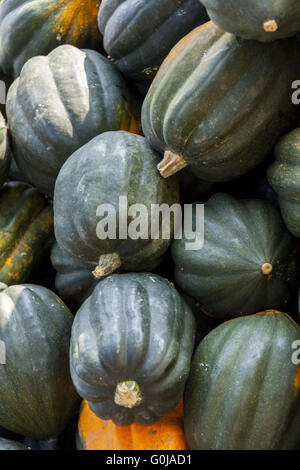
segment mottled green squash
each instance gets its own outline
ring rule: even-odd
[[[144,425],[150,425],[175,408],[179,402],[189,373],[191,356],[194,344],[195,326],[193,314],[186,303],[170,282],[154,274],[130,273],[110,276],[99,283],[77,313],[73,324],[70,351],[70,359],[72,380],[79,394],[88,401],[90,409],[99,417],[106,420],[110,419],[117,425],[129,425],[135,422]]]
[[[104,47],[107,53],[121,71],[132,80],[150,84],[162,62],[174,45],[184,36],[196,27],[207,21],[208,17],[204,7],[198,0],[151,0],[136,2],[136,0],[103,0],[99,10],[98,20],[99,28],[103,35]]]
[[[11,286],[7,288],[2,285],[0,293],[0,340],[5,344],[5,364],[0,366],[0,425],[12,431],[27,437],[43,440],[59,435],[63,430],[78,407],[78,398],[71,381],[68,358],[71,329],[73,318],[70,312],[63,302],[51,291],[43,287],[30,284]]]
[[[57,290],[61,298],[69,305],[79,307],[83,302],[92,292],[98,281],[92,274],[94,267],[93,265],[83,262],[73,258],[60,247],[56,241],[51,250],[51,262],[56,271],[55,284]]]
[[[282,215],[287,227],[292,234],[300,238],[300,128],[293,131],[282,138],[276,146],[275,151],[276,161],[268,168],[268,179],[273,189],[277,192]]]
[[[224,30],[247,39],[253,39],[264,42],[268,42],[293,36],[300,31],[300,4],[298,0],[281,0],[277,1],[271,0],[208,0],[201,0],[203,4],[207,9],[209,16],[220,28]]]
[[[300,375],[298,346],[293,343],[300,340],[300,328],[287,314],[274,311],[267,311],[246,317],[242,317],[225,323],[215,329],[200,343],[193,359],[184,399],[184,411],[185,433],[190,449],[209,450],[276,450],[295,449],[300,440]]]
[[[172,50],[161,66],[144,101],[142,111],[142,124],[144,134],[154,148],[161,152],[165,152],[163,160],[158,167],[163,177],[167,177],[189,164],[199,178],[214,182],[222,182],[229,181],[246,173],[264,159],[275,143],[278,136],[290,126],[292,115],[298,111],[291,99],[291,83],[300,77],[300,48],[296,39],[289,39],[266,44],[238,39],[234,35],[224,32],[209,21],[183,38]]]
[[[56,181],[54,201],[55,237],[60,246],[73,257],[95,266],[94,275],[100,278],[111,273],[121,267],[126,271],[150,271],[159,265],[173,238],[173,222],[171,219],[170,232],[164,239],[162,233],[162,219],[157,225],[160,231],[155,240],[151,236],[151,204],[171,206],[179,200],[177,178],[165,180],[160,177],[156,167],[160,157],[150,146],[144,137],[121,131],[104,133],[92,140],[72,155],[63,166]],[[101,235],[99,227],[108,223],[104,204],[109,205],[111,218],[116,221],[115,230],[111,224],[103,230],[105,234]],[[129,209],[135,204],[142,204],[147,217],[137,210],[128,215]],[[130,230],[135,223],[138,234],[130,235]],[[141,217],[146,222],[139,227]],[[127,204],[122,201],[120,197],[127,198]],[[111,234],[106,236],[107,230],[111,230]],[[115,218],[111,211],[115,211]],[[123,233],[120,235],[121,225]]]
[[[297,286],[297,241],[287,231],[276,208],[267,202],[256,199],[238,200],[226,194],[218,193],[211,197],[204,207],[204,240],[202,248],[186,250],[186,243],[190,241],[184,237],[180,240],[173,240],[172,254],[175,265],[175,280],[182,290],[199,301],[201,308],[209,314],[221,319],[250,314],[262,310],[284,306],[290,298],[293,288]],[[195,205],[193,211],[193,221],[199,241],[203,240],[202,233],[201,212],[197,214]]]
[[[0,192],[0,282],[10,285],[20,283],[26,281],[33,267],[38,261],[43,252],[50,247],[53,239],[53,211],[52,207],[42,195],[34,188],[24,183],[14,182],[10,182],[5,185]]]
[[[20,76],[9,89],[6,107],[9,127],[11,131],[14,157],[21,171],[30,182],[46,195],[53,196],[55,181],[61,167],[67,158],[75,151],[94,137],[106,131],[121,129],[139,133],[139,97],[129,89],[117,68],[107,59],[95,51],[89,50],[84,51],[69,45],[64,45],[55,49],[47,56],[40,56],[30,59],[23,68]]]
[[[97,27],[97,16],[101,0],[2,0],[0,7],[0,66],[6,73],[17,77],[26,61],[32,57],[47,54],[59,45],[70,44],[82,48],[100,49],[102,41],[101,35]]]

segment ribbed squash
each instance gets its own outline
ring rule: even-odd
[[[126,271],[150,271],[159,265],[173,238],[173,227],[170,223],[170,237],[162,238],[162,220],[158,224],[160,232],[155,240],[151,239],[151,205],[164,203],[170,206],[179,201],[177,178],[166,181],[161,178],[156,167],[160,157],[150,146],[144,137],[122,131],[105,133],[95,138],[72,155],[63,166],[56,181],[54,201],[55,227],[55,234],[58,244],[73,257],[92,265],[96,268],[94,274],[99,278],[111,273],[121,267]],[[98,224],[105,224],[104,204],[115,211],[116,217],[112,217],[116,224],[116,230],[105,236],[98,233]],[[148,216],[148,221],[139,213],[128,215],[129,208],[135,204],[143,204]],[[137,239],[130,235],[131,225],[140,224],[140,218],[144,218]],[[120,197],[127,197],[128,211]],[[112,230],[112,223],[104,231]],[[103,210],[100,214],[99,207]]]
[[[19,450],[30,450],[30,449],[21,443],[16,441],[8,440],[9,439],[0,438],[0,451],[4,451],[8,450],[12,451]]]
[[[182,402],[171,412],[163,417],[160,421],[150,426],[144,426],[137,424],[133,424],[130,426],[117,426],[111,421],[105,421],[98,418],[89,408],[88,403],[84,400],[82,407],[78,425],[78,429],[76,438],[78,450],[173,450],[175,451],[187,449],[183,427],[183,419]]]
[[[11,154],[8,139],[7,126],[3,116],[2,115],[0,111],[0,188],[5,181],[7,176],[8,171],[11,159]]]
[[[278,1],[270,0],[259,1],[247,0],[217,0],[203,0],[202,3],[207,9],[209,16],[218,26],[224,30],[247,39],[253,39],[264,42],[268,42],[283,38],[293,36],[300,31],[300,5],[298,0],[282,0]]]
[[[150,84],[162,62],[172,48],[179,40],[193,29],[208,20],[205,9],[198,0],[151,0],[136,2],[136,0],[103,0],[99,10],[98,20],[99,28],[103,35],[104,47],[109,56],[113,59],[120,71],[135,81],[145,81]]]
[[[81,48],[100,49],[102,41],[101,35],[97,27],[97,16],[101,0],[2,0],[0,7],[0,66],[6,73],[17,77],[26,61],[35,56],[47,54],[59,45],[70,44]]]
[[[191,357],[194,345],[195,327],[194,317],[188,306],[170,282],[156,275],[140,273],[115,274],[105,279],[98,284],[90,297],[86,300],[77,313],[73,324],[70,351],[70,359],[72,380],[80,396],[88,401],[90,409],[101,419],[112,420],[115,424],[125,426],[134,423],[150,426],[175,408],[179,402],[189,373]]]
[[[186,250],[185,244],[188,240],[184,237],[180,240],[173,240],[172,253],[175,265],[175,279],[182,290],[199,301],[201,308],[216,318],[228,318],[241,315],[251,314],[263,309],[280,308],[288,302],[297,278],[296,269],[297,258],[296,254],[297,242],[287,231],[276,208],[265,201],[253,199],[238,200],[226,194],[218,193],[210,198],[204,206],[204,243],[202,248],[197,250]],[[201,239],[201,222],[194,206],[193,215],[193,222],[198,221],[198,231],[195,235]]]
[[[287,129],[290,124],[291,115],[297,111],[291,100],[291,82],[299,77],[300,57],[300,50],[296,39],[277,41],[268,45],[253,41],[240,40],[233,35],[222,31],[210,21],[191,32],[176,45],[165,60],[156,76],[143,104],[142,115],[143,132],[155,149],[165,153],[164,159],[158,167],[163,177],[167,177],[189,164],[198,177],[208,181],[229,181],[247,172],[261,161],[267,155],[280,133]]]
[[[48,204],[46,199],[34,188],[24,183],[15,182],[11,182],[6,184],[0,192],[0,282],[10,285],[20,283],[26,281],[33,267],[37,262],[45,249],[50,248],[53,236],[53,211],[52,206]]]
[[[83,302],[92,292],[98,281],[93,275],[92,272],[94,268],[93,265],[88,264],[73,258],[64,251],[56,242],[53,246],[51,252],[51,261],[53,266],[57,273],[55,279],[55,286],[61,298],[69,305],[79,307]]]
[[[43,287],[30,284],[11,286],[6,288],[2,284],[0,295],[0,339],[5,345],[5,364],[0,366],[0,425],[12,431],[22,435],[42,440],[59,435],[63,430],[76,410],[78,403],[78,399],[70,378],[68,357],[71,329],[73,318],[70,312],[63,302],[51,291]]]
[[[300,128],[293,131],[282,138],[275,148],[276,161],[268,168],[268,179],[271,185],[278,195],[281,212],[284,220],[290,232],[295,236],[300,238]]]
[[[20,76],[9,89],[7,100],[7,117],[12,136],[14,156],[21,171],[27,179],[45,194],[52,196],[57,175],[64,162],[72,153],[97,135],[105,131],[121,129],[139,133],[137,117],[139,107],[136,95],[131,92],[115,66],[99,53],[90,50],[82,51],[68,44],[57,48],[48,55],[31,58],[23,68]]]
[[[294,449],[300,441],[300,368],[292,359],[295,352],[294,341],[300,341],[300,328],[287,314],[274,311],[268,311],[232,320],[221,325],[211,332],[200,344],[193,359],[191,370],[184,398],[184,411],[185,433],[190,449],[213,450],[275,450]]]

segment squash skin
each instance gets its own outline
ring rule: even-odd
[[[103,35],[104,48],[122,73],[132,80],[150,84],[164,59],[172,48],[179,40],[196,27],[208,20],[205,9],[198,0],[180,0],[176,2],[172,0],[150,0],[138,3],[134,0],[103,0],[99,10],[98,21],[99,29]]]
[[[238,200],[226,194],[218,193],[210,198],[204,207],[204,244],[201,250],[193,251],[185,251],[186,239],[174,240],[172,247],[172,255],[175,265],[175,280],[183,291],[198,300],[203,310],[216,318],[223,319],[255,313],[260,310],[284,306],[288,301],[297,281],[297,241],[288,233],[278,212],[271,204],[261,200],[252,199]],[[271,263],[272,271],[264,274],[262,270],[265,263]]]
[[[10,451],[21,450],[30,450],[30,449],[21,443],[16,441],[9,440],[4,438],[0,438],[0,451],[4,451],[6,450]]]
[[[296,237],[300,238],[300,128],[294,130],[282,138],[275,147],[275,152],[276,160],[269,168],[267,174],[269,182],[278,195],[280,208],[284,220],[289,231]]]
[[[193,313],[170,282],[156,275],[140,273],[115,274],[106,278],[97,285],[92,294],[84,303],[77,313],[73,324],[70,351],[70,359],[72,380],[80,396],[88,401],[90,409],[100,418],[106,420],[110,419],[117,425],[125,426],[135,423],[149,426],[174,409],[179,402],[188,376],[195,335],[195,322]],[[114,400],[117,384],[127,380],[136,381],[142,393],[142,401],[137,406],[130,408],[116,404]]]
[[[48,54],[57,47],[63,44],[69,44],[81,48],[100,49],[102,41],[101,35],[97,27],[97,18],[100,0],[85,0],[84,5],[81,0],[7,0],[2,0],[0,7],[0,66],[6,74],[17,77],[26,61],[35,56]]]
[[[288,128],[297,109],[291,101],[291,83],[299,74],[299,48],[296,39],[278,41],[268,45],[253,41],[244,41],[222,31],[213,24],[209,22],[190,33],[175,46],[163,63],[151,86],[142,107],[142,125],[144,134],[154,148],[160,152],[169,151],[183,158],[183,163],[189,165],[196,176],[207,181],[218,182],[229,181],[246,173],[262,161],[274,145],[278,136]]]
[[[159,421],[151,426],[146,427],[138,424],[134,424],[125,427],[117,426],[113,422],[101,420],[90,410],[87,402],[83,401],[76,438],[78,450],[179,450],[187,450],[187,446],[183,429],[183,419],[182,400],[175,409],[165,416]]]
[[[184,399],[185,432],[189,447],[193,449],[226,450],[273,450],[294,449],[299,441],[300,409],[299,379],[300,373],[299,365],[292,364],[292,343],[300,338],[300,327],[286,314],[274,311],[267,311],[247,317],[243,317],[224,323],[211,332],[199,346],[194,357]]]
[[[97,214],[97,209],[100,204],[111,204],[119,214],[119,196],[127,196],[128,207],[136,203],[145,205],[150,215],[152,204],[160,204],[165,203],[171,205],[179,201],[177,177],[167,180],[163,180],[157,171],[156,166],[159,160],[159,156],[150,146],[144,137],[122,131],[105,133],[95,138],[72,155],[63,166],[56,181],[54,200],[55,228],[56,240],[63,249],[73,257],[86,263],[97,266],[101,255],[113,253],[118,253],[125,271],[150,271],[159,265],[173,238],[172,227],[169,239],[163,239],[151,240],[149,231],[147,239],[118,239],[119,222],[117,222],[116,239],[101,240],[97,235],[97,226],[101,219]]]
[[[87,263],[74,259],[70,256],[55,242],[51,251],[51,261],[54,268],[57,272],[55,279],[55,286],[61,298],[69,305],[79,308],[85,299],[90,296],[98,281],[92,274],[93,266]]]
[[[53,239],[53,228],[54,224],[52,207],[42,195],[34,188],[24,183],[18,182],[11,182],[4,185],[0,193],[0,281],[8,285],[17,284],[26,281],[33,267],[45,250],[50,247]]]
[[[57,436],[61,433],[76,410],[78,403],[78,397],[72,384],[70,376],[68,359],[71,328],[73,320],[72,315],[64,303],[51,291],[43,287],[30,284],[11,286],[1,291],[0,296],[0,339],[5,342],[6,350],[6,366],[0,368],[0,424],[11,431],[39,440],[43,440]]]
[[[300,6],[298,0],[286,0],[278,2],[271,0],[264,0],[264,2],[254,2],[250,0],[227,0],[226,3],[222,0],[203,0],[202,2],[214,23],[224,30],[247,39],[252,39],[264,42],[270,42],[275,40],[293,36],[300,31]],[[274,31],[265,31],[264,24],[273,20],[276,20],[277,28],[274,23]]]
[[[11,160],[11,153],[8,138],[7,126],[4,118],[0,111],[0,188],[6,180]]]
[[[47,56],[40,56],[30,59],[23,68],[20,76],[9,89],[7,100],[7,111],[8,123],[11,130],[14,156],[21,171],[27,179],[43,193],[52,197],[56,178],[62,165],[71,154],[94,137],[102,132],[121,129],[140,133],[138,120],[139,98],[127,86],[120,73],[112,63],[96,51],[88,50],[81,50],[69,45],[64,45],[55,49]]]

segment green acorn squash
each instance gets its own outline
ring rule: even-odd
[[[217,0],[201,0],[213,22],[224,30],[247,39],[252,39],[264,42],[268,42],[293,36],[300,31],[300,4],[298,0],[282,0],[278,1],[270,0],[259,1],[247,0]]]
[[[11,159],[11,155],[10,148],[8,140],[7,126],[3,116],[2,115],[0,111],[0,189],[1,187],[5,181],[7,176],[10,164]]]
[[[150,84],[162,62],[172,48],[180,39],[197,26],[207,21],[208,17],[204,8],[198,0],[163,0],[150,0],[139,2],[135,0],[103,0],[99,10],[98,20],[99,28],[103,35],[104,48],[121,72],[133,80],[140,82],[146,81]]]
[[[267,311],[258,314],[239,318],[226,322],[209,333],[199,346],[194,356],[184,398],[184,410],[185,432],[189,447],[193,450],[275,450],[294,449],[300,440],[300,367],[293,362],[294,341],[300,341],[300,328],[287,314],[274,311]]]
[[[84,303],[76,315],[72,329],[70,359],[72,380],[79,394],[88,401],[90,409],[101,419],[111,419],[116,425],[129,425],[135,422],[145,425],[150,425],[175,408],[181,397],[189,372],[190,362],[194,344],[195,327],[193,313],[170,282],[154,274],[132,273],[130,274],[115,274],[101,281],[96,287],[93,293]]]
[[[73,318],[70,312],[63,302],[51,291],[43,287],[30,284],[1,287],[0,298],[0,340],[5,344],[5,364],[0,366],[0,425],[12,431],[28,437],[42,440],[59,435],[63,430],[76,410],[78,403],[78,398],[71,381],[68,358],[71,329]]]
[[[121,131],[104,133],[92,140],[72,155],[63,166],[56,181],[54,201],[55,235],[58,243],[70,256],[95,266],[94,275],[99,278],[109,274],[121,267],[126,271],[150,271],[159,265],[173,238],[173,224],[171,224],[169,237],[162,238],[162,219],[158,225],[160,232],[155,240],[151,238],[152,225],[151,224],[151,204],[166,204],[170,206],[179,201],[177,177],[168,181],[161,178],[156,168],[160,156],[150,146],[144,137]],[[140,203],[147,212],[148,220],[139,215],[139,208],[135,214],[129,214],[129,207]],[[111,235],[99,234],[98,226],[108,224],[106,231],[112,230]],[[100,206],[104,209],[104,204],[109,204],[110,214],[105,218],[104,213],[98,212]],[[128,209],[124,206],[120,206],[120,197],[127,197]],[[134,226],[139,233],[132,237],[127,235]],[[139,228],[141,217],[146,224],[142,222]],[[113,221],[109,223],[110,216]]]
[[[19,442],[6,439],[2,438],[0,438],[0,451],[4,451],[7,450],[11,451],[20,450],[31,450],[23,444]]]
[[[105,131],[121,129],[139,133],[137,116],[139,106],[137,96],[129,90],[117,68],[101,54],[91,50],[82,51],[68,44],[57,48],[47,56],[35,57],[29,60],[23,68],[20,76],[9,89],[7,100],[7,117],[12,136],[13,152],[20,170],[30,182],[45,194],[52,196],[57,175],[63,163],[72,153],[97,135]]]
[[[238,40],[234,35],[222,31],[210,22],[193,31],[179,42],[172,50],[160,68],[145,99],[142,110],[142,124],[144,134],[156,150],[166,153],[158,168],[163,176],[167,177],[189,164],[199,178],[214,182],[229,181],[246,173],[260,162],[268,153],[281,133],[289,127],[292,115],[298,110],[291,100],[291,82],[299,77],[300,69],[300,50],[296,39],[277,41],[268,45],[253,41]]]
[[[211,315],[220,319],[249,314],[265,309],[281,307],[287,303],[296,283],[296,252],[297,242],[286,230],[277,209],[265,201],[253,199],[238,200],[226,194],[218,193],[210,198],[204,206],[204,243],[201,249],[187,250],[185,245],[188,240],[184,237],[180,240],[174,240],[172,247],[172,254],[175,265],[175,279],[182,290],[199,301],[202,309]],[[195,235],[201,239],[201,215],[197,215],[194,205],[193,222],[199,224]]]
[[[61,44],[70,44],[82,48],[100,49],[102,41],[101,35],[97,27],[97,16],[101,0],[45,0],[2,0],[0,7],[0,67],[8,74],[17,77],[26,61],[35,56],[47,54]]]
[[[20,283],[26,281],[33,267],[37,262],[44,251],[51,246],[53,238],[53,211],[52,206],[48,204],[46,199],[34,188],[24,183],[15,182],[11,182],[4,185],[0,193],[0,282],[10,285]]]
[[[55,286],[61,298],[69,305],[79,307],[88,296],[90,296],[98,281],[93,275],[92,272],[94,268],[93,265],[88,264],[73,258],[55,242],[51,251],[51,261],[53,266],[57,273],[55,279]]]
[[[276,146],[275,151],[276,160],[269,168],[267,173],[269,182],[278,195],[281,212],[284,220],[290,232],[295,236],[300,238],[300,128],[293,131],[282,138]]]

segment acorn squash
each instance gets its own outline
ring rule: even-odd
[[[195,324],[193,315],[188,306],[170,282],[154,274],[131,273],[129,274],[115,274],[101,281],[95,288],[92,295],[88,298],[77,312],[72,329],[70,359],[72,380],[80,396],[88,401],[90,409],[101,419],[112,420],[115,424],[125,426],[134,423],[150,426],[175,408],[179,402],[189,373],[190,362],[194,344]]]
[[[98,281],[93,275],[92,272],[94,268],[93,265],[83,262],[73,258],[55,242],[51,251],[51,261],[53,266],[56,271],[55,284],[57,290],[61,298],[69,305],[79,308],[83,302],[92,292]]]
[[[122,131],[102,133],[72,155],[63,166],[56,181],[54,200],[55,234],[58,244],[72,257],[93,265],[95,277],[100,278],[111,273],[121,267],[126,271],[150,271],[159,265],[173,238],[173,225],[171,220],[169,234],[163,238],[161,219],[157,225],[161,233],[155,232],[156,239],[152,239],[151,204],[166,204],[170,206],[179,201],[177,178],[167,181],[162,179],[157,171],[156,166],[160,157],[150,146],[144,137]],[[140,208],[131,207],[137,204],[142,205],[143,212],[139,214]],[[135,226],[137,234],[130,235]],[[136,208],[138,210],[130,215],[129,211]],[[125,200],[119,197],[127,198],[127,208]],[[101,224],[102,234],[98,229]],[[108,216],[104,213],[110,209]]]
[[[288,229],[295,236],[300,238],[300,128],[294,130],[282,138],[276,146],[275,151],[276,161],[268,168],[268,179],[271,185],[278,195],[281,212]]]
[[[139,82],[144,81],[150,84],[162,62],[174,45],[184,36],[196,27],[208,20],[206,12],[199,0],[163,0],[150,0],[139,2],[135,0],[103,0],[99,9],[98,22],[99,28],[103,36],[104,48],[121,72],[133,80]]]
[[[297,241],[287,231],[276,208],[265,201],[253,199],[238,200],[226,194],[218,193],[210,198],[204,206],[204,234],[202,234],[201,213],[197,214],[195,205],[193,209],[193,224],[197,222],[196,237],[204,240],[202,249],[187,250],[185,236],[180,240],[174,240],[172,247],[172,254],[175,265],[175,280],[182,290],[199,301],[201,308],[209,314],[220,319],[255,313],[259,310],[281,307],[287,303],[297,283]]]
[[[44,251],[51,246],[53,238],[53,211],[52,206],[48,204],[46,199],[34,188],[24,183],[15,182],[11,182],[4,185],[0,193],[0,282],[10,285],[20,283],[26,281],[33,267],[37,262]]]
[[[290,126],[292,117],[297,111],[291,100],[291,83],[300,77],[300,50],[296,39],[277,41],[270,44],[241,40],[230,34],[224,32],[210,22],[193,31],[179,42],[172,50],[163,63],[144,101],[142,111],[142,124],[144,134],[156,150],[164,152],[164,158],[158,167],[163,177],[167,177],[188,165],[199,178],[214,182],[229,181],[246,173],[264,159],[276,141],[277,137]]]
[[[0,111],[0,188],[6,180],[10,164],[11,159],[11,155],[9,143],[8,139],[7,126],[3,116],[2,115]]]
[[[5,344],[5,364],[0,366],[0,425],[19,434],[41,440],[56,436],[61,433],[76,410],[78,403],[78,398],[71,381],[68,358],[71,329],[73,318],[70,312],[63,302],[51,291],[43,287],[30,284],[11,286],[7,288],[2,285],[0,295],[0,340]]]
[[[139,133],[138,120],[139,98],[128,88],[116,67],[102,55],[92,50],[82,51],[68,44],[57,48],[48,55],[31,58],[23,68],[20,76],[9,89],[6,107],[9,127],[11,131],[14,157],[21,171],[30,182],[46,195],[52,196],[57,175],[64,162],[72,153],[97,135],[105,131],[121,129]]]
[[[100,49],[102,41],[101,35],[97,27],[97,16],[101,0],[2,0],[0,7],[0,67],[8,74],[17,77],[26,61],[35,56],[47,54],[59,45],[70,44],[81,48]]]
[[[78,429],[76,437],[77,445],[77,450],[171,450],[175,451],[188,449],[187,448],[183,427],[183,419],[182,400],[175,409],[151,426],[143,426],[135,423],[129,426],[117,426],[111,421],[104,421],[97,417],[89,408],[88,403],[84,400],[78,424]]]
[[[298,0],[282,0],[274,2],[274,0],[255,1],[251,0],[225,0],[201,0],[213,22],[224,30],[247,39],[252,39],[264,42],[268,42],[293,36],[300,31],[300,5]]]
[[[194,356],[184,398],[184,411],[185,433],[189,447],[194,450],[275,450],[294,449],[300,441],[300,370],[297,357],[294,341],[300,341],[300,328],[287,314],[274,311],[268,311],[228,321],[213,330],[200,344]]]

